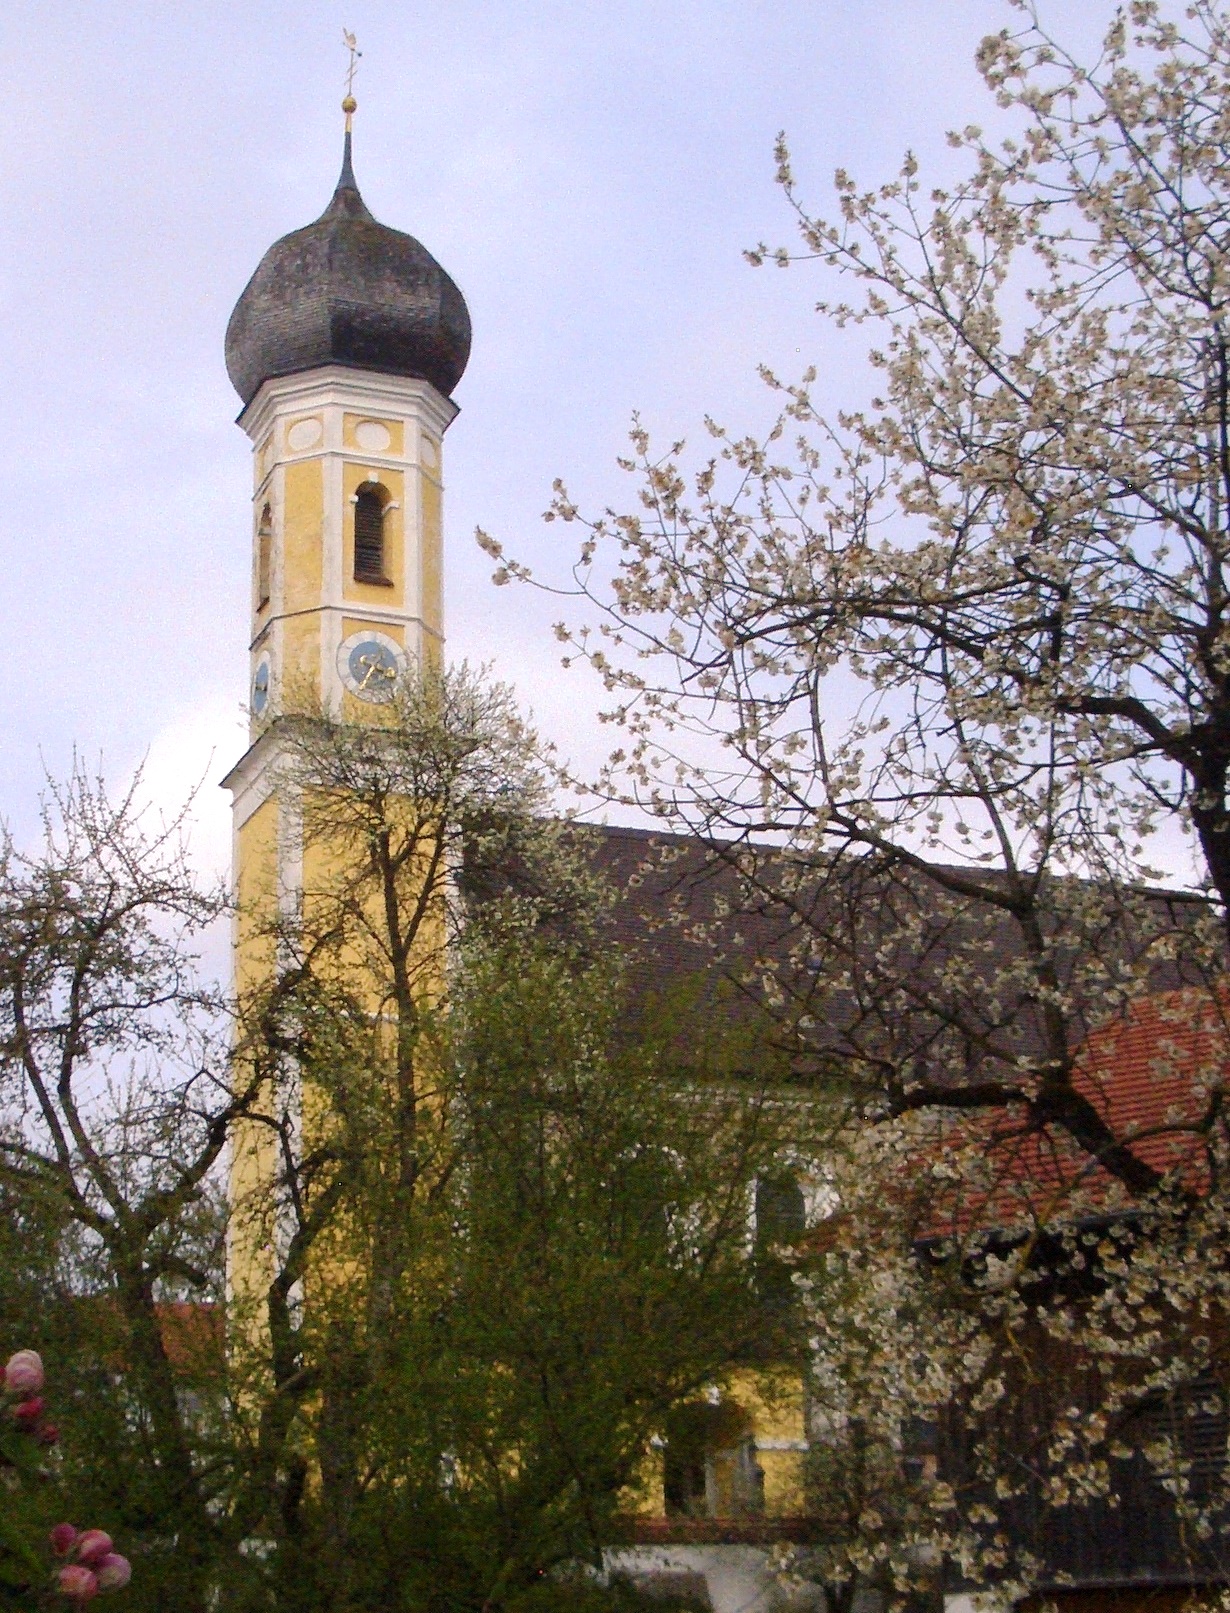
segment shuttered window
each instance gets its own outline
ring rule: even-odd
[[[272,514],[270,505],[266,504],[263,509],[258,530],[257,583],[257,611],[262,610],[269,604],[271,593],[272,546]]]
[[[356,581],[374,583],[386,583],[384,544],[384,500],[379,490],[365,486],[358,493],[355,506],[354,576]]]
[[[759,1178],[755,1187],[755,1211],[754,1270],[756,1286],[766,1309],[785,1314],[793,1307],[798,1296],[793,1280],[793,1264],[780,1252],[798,1244],[806,1234],[806,1207],[803,1192],[794,1174],[789,1171]]]

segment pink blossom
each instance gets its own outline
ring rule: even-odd
[[[103,1557],[96,1567],[96,1574],[99,1591],[105,1591],[121,1588],[128,1584],[131,1577],[131,1564],[122,1554],[110,1553]]]
[[[78,1538],[78,1532],[75,1526],[66,1522],[57,1525],[50,1532],[49,1539],[53,1553],[57,1556],[66,1556],[70,1553]]]
[[[24,1349],[13,1354],[6,1364],[4,1372],[5,1390],[12,1394],[26,1396],[37,1394],[42,1388],[44,1383],[44,1368],[40,1357],[34,1350]]]
[[[45,1446],[53,1446],[58,1442],[60,1435],[58,1425],[51,1423],[47,1423],[40,1426],[35,1432],[39,1443]]]
[[[44,1397],[36,1395],[11,1407],[11,1416],[20,1422],[31,1423],[36,1421],[45,1407]]]
[[[58,1591],[62,1594],[82,1601],[92,1598],[97,1592],[99,1587],[97,1577],[93,1571],[87,1567],[76,1564],[60,1568],[57,1578]]]
[[[113,1550],[113,1541],[106,1532],[96,1529],[90,1529],[82,1533],[77,1542],[77,1555],[79,1563],[92,1568]]]

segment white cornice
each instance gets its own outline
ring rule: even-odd
[[[416,419],[441,437],[460,411],[458,407],[427,381],[332,365],[265,381],[253,399],[236,419],[254,443],[259,442],[277,416],[323,406],[334,405],[364,413],[401,415]]]
[[[255,651],[263,642],[275,624],[305,617],[331,613],[370,622],[396,626],[413,626],[440,640],[443,636],[414,611],[349,598],[343,596],[298,610],[269,616],[248,645],[249,652]]]
[[[263,731],[222,781],[220,787],[231,792],[234,822],[237,829],[271,796],[275,782],[274,770],[285,751],[283,738],[275,725]]]

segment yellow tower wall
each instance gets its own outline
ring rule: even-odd
[[[237,1003],[244,1006],[272,976],[275,965],[274,923],[279,901],[280,825],[279,800],[272,794],[261,801],[235,830],[234,847],[236,910],[234,941],[234,988]],[[248,1121],[233,1132],[229,1192],[232,1205],[244,1208],[228,1222],[228,1292],[232,1309],[257,1303],[274,1272],[268,1234],[272,1228],[252,1222],[246,1212],[276,1173],[275,1143],[267,1127]]]
[[[440,443],[457,409],[426,382],[331,366],[265,383],[239,420],[253,442],[253,596],[249,656],[255,694],[263,677],[269,694],[262,710],[251,710],[252,746],[224,782],[233,794],[235,882],[239,908],[234,937],[236,994],[241,1005],[271,979],[276,962],[273,936],[279,917],[326,889],[337,872],[324,848],[303,840],[304,805],[286,780],[277,714],[306,709],[356,722],[381,721],[381,707],[352,694],[344,678],[346,644],[372,636],[398,657],[400,665],[439,664],[442,648]],[[385,490],[384,549],[387,585],[364,583],[354,578],[354,499],[367,482]],[[239,1217],[228,1253],[228,1280],[233,1299],[260,1297],[270,1272],[269,1238],[277,1229]],[[250,1205],[275,1174],[273,1147],[268,1128],[249,1126],[236,1137],[231,1170],[232,1199]],[[270,598],[263,609],[258,598],[259,534],[266,506],[271,514]],[[337,967],[350,970],[356,960],[341,957]]]

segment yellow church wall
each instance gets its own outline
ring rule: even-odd
[[[277,913],[279,802],[270,796],[238,828],[236,838],[236,891],[237,907],[234,971],[236,997],[241,1008],[271,978],[275,961],[274,921]],[[251,1300],[264,1288],[272,1269],[267,1251],[267,1230],[243,1212],[254,1203],[275,1172],[275,1148],[267,1127],[244,1123],[235,1129],[230,1170],[230,1196],[240,1212],[228,1226],[228,1267],[232,1296],[238,1301]],[[236,1070],[237,1080],[245,1078],[242,1067]]]
[[[343,897],[352,909],[342,945],[331,953],[331,966],[372,1014],[383,1013],[389,1006],[392,983],[387,962],[372,939],[385,933],[387,920],[382,891],[375,878],[365,877],[366,849],[355,830],[347,841],[329,829],[340,821],[328,793],[321,790],[308,796],[303,805],[302,908],[305,930],[310,936],[329,926],[333,906]],[[416,991],[424,1007],[438,1002],[444,987],[446,936],[443,884],[422,919],[411,966]],[[387,820],[395,827],[402,822],[407,833],[414,833],[421,809],[408,800],[387,805]],[[403,917],[409,914],[417,881],[413,865],[401,875]],[[417,825],[424,842],[421,865],[426,879],[426,860],[432,849],[432,825]]]
[[[776,1446],[798,1446],[806,1441],[805,1406],[802,1380],[797,1372],[749,1371],[737,1375],[730,1384],[729,1397],[746,1410],[758,1446],[757,1460],[763,1472],[766,1516],[795,1516],[805,1511],[804,1476],[804,1453],[797,1448],[772,1448]]]
[[[318,935],[336,926],[339,900],[345,905],[336,946],[329,949],[326,967],[373,1018],[375,1053],[379,1060],[382,1027],[386,1028],[391,1077],[393,1028],[390,971],[370,938],[380,933],[384,920],[382,894],[375,881],[355,877],[364,855],[359,839],[329,832],[337,820],[327,792],[309,792],[294,813],[302,828],[297,873],[302,924],[308,937]],[[286,798],[270,796],[237,830],[237,908],[234,978],[240,1009],[271,980],[276,964],[276,931],[279,919],[279,856],[287,853],[281,818],[288,809]],[[258,1302],[272,1273],[268,1216],[247,1214],[277,1175],[276,1149],[267,1126],[241,1125],[236,1131],[231,1164],[231,1195],[239,1211],[229,1233],[229,1266],[231,1293],[240,1304]],[[425,1009],[438,1003],[444,984],[446,932],[442,890],[439,902],[424,916],[413,966],[415,995]],[[345,1289],[358,1273],[348,1249],[353,1249],[346,1226],[341,1223],[319,1249],[306,1286],[320,1294]],[[305,1148],[327,1132],[329,1096],[308,1083],[300,1095],[300,1128]],[[407,908],[416,879],[413,869],[405,876]],[[425,1089],[437,1087],[424,1064]],[[242,1079],[242,1040],[237,1075]],[[405,802],[407,818],[417,809]],[[251,1325],[261,1326],[258,1310]]]
[[[289,463],[284,468],[282,539],[283,578],[283,611],[287,614],[319,607],[322,593],[322,572],[324,489],[322,460],[316,458]]]
[[[264,497],[258,497],[254,505],[251,580],[251,590],[254,624],[259,629],[265,627],[271,619],[273,602],[274,549],[275,541],[272,500],[268,494]],[[266,582],[268,586],[263,599],[261,595],[262,565],[262,532],[268,532],[263,541],[268,545]]]
[[[332,910],[354,881],[354,866],[361,854],[355,844],[327,837],[325,828],[332,814],[332,805],[326,792],[316,792],[304,805],[305,828],[302,861],[302,902],[305,933],[312,936],[327,930],[335,920]],[[378,1011],[383,988],[370,956],[366,956],[357,941],[357,927],[352,919],[338,947],[330,950],[329,970],[364,1003],[369,1013]],[[373,888],[372,917],[377,920]]]
[[[279,802],[272,794],[258,806],[237,830],[236,929],[236,984],[241,989],[268,975],[275,958],[274,941],[268,932],[272,918],[276,912]]]
[[[370,618],[359,615],[345,615],[342,624],[343,639],[362,629],[369,629],[378,625],[378,630],[404,647],[405,639],[404,626],[399,623],[373,623]],[[374,709],[372,705],[363,703],[362,708],[368,720],[372,719]]]
[[[376,1080],[387,1055],[387,1079],[394,1080],[393,1037],[395,1033],[388,965],[370,939],[382,929],[384,915],[380,887],[364,874],[362,835],[338,832],[339,820],[328,791],[308,792],[292,804],[287,796],[266,800],[237,831],[237,921],[235,979],[240,1002],[271,979],[276,963],[275,927],[279,912],[278,858],[288,854],[287,835],[279,829],[282,815],[290,810],[301,829],[295,850],[300,913],[306,936],[314,937],[337,928],[337,942],[317,962],[355,997],[361,1011],[371,1015],[373,1063],[367,1067]],[[267,1127],[245,1126],[237,1130],[231,1168],[231,1194],[238,1211],[228,1234],[228,1268],[237,1334],[257,1340],[265,1328],[263,1300],[272,1271],[272,1208],[266,1188],[276,1179],[279,1162]],[[366,1234],[342,1216],[318,1244],[303,1282],[304,1302],[328,1310],[356,1303],[364,1287],[366,1266],[354,1253]],[[444,985],[446,931],[442,898],[424,917],[413,970],[415,995],[425,1008],[437,1002]],[[330,1127],[331,1094],[308,1080],[299,1093],[299,1128],[305,1151],[319,1143]],[[430,1052],[421,1054],[425,1104],[430,1107],[440,1084],[431,1076]],[[416,879],[413,868],[405,874],[405,903],[410,906]],[[416,808],[407,800],[403,807],[408,819]]]
[[[315,709],[320,699],[320,631],[321,617],[319,611],[312,611],[308,614],[288,618],[282,623],[283,645],[283,685],[281,693],[282,703],[286,709]]]
[[[747,1371],[735,1375],[723,1391],[720,1400],[744,1413],[741,1423],[755,1443],[755,1459],[763,1475],[764,1517],[771,1519],[803,1516],[807,1511],[805,1460],[805,1410],[802,1380],[797,1373]],[[622,1493],[620,1511],[629,1516],[645,1518],[662,1517],[666,1510],[664,1449],[656,1447],[647,1452],[635,1479]],[[716,1517],[746,1516],[745,1493],[740,1475],[741,1455],[737,1446],[709,1451]]]

